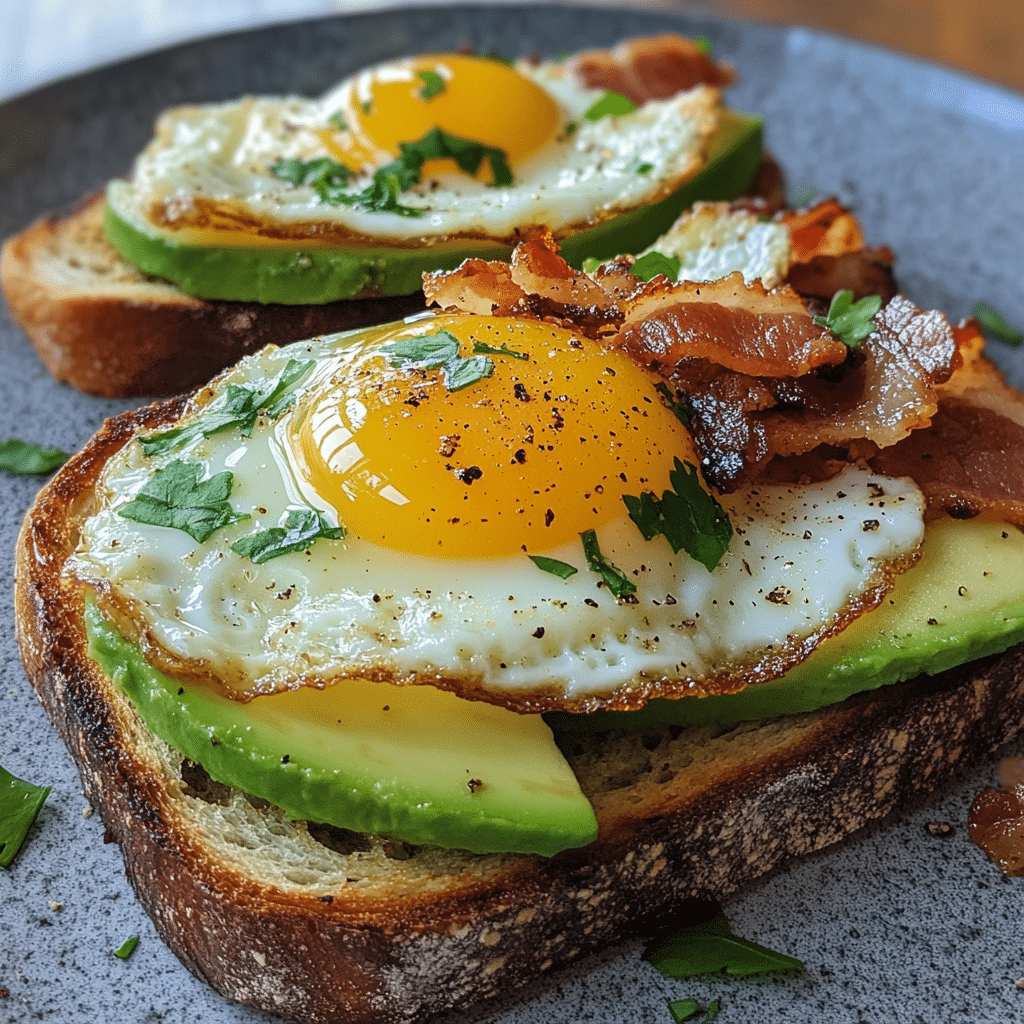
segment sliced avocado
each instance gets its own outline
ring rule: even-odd
[[[246,247],[210,246],[176,243],[131,210],[130,184],[117,180],[108,186],[104,222],[107,238],[123,258],[146,273],[170,280],[188,293],[201,298],[291,304],[315,304],[362,296],[411,294],[420,288],[422,272],[456,268],[465,258],[509,259],[511,247],[480,239],[441,243],[430,246],[353,246],[349,247],[273,245]],[[742,194],[753,179],[761,160],[762,121],[759,117],[725,110],[711,145],[707,165],[673,194],[658,203],[625,213],[561,241],[563,257],[578,268],[587,257],[606,258],[642,250],[668,229],[681,212],[698,200],[732,199]]]
[[[553,853],[590,843],[598,834],[594,812],[539,715],[520,715],[492,705],[464,700],[428,685],[399,687],[362,680],[344,681],[322,691],[307,688],[239,703],[199,684],[179,683],[149,666],[138,647],[116,634],[90,600],[85,611],[91,656],[129,698],[148,727],[181,753],[203,766],[212,778],[272,802],[297,819],[324,822],[359,832],[389,835],[408,842],[485,852]]]
[[[751,686],[736,694],[702,698],[658,699],[637,712],[601,712],[589,715],[549,714],[543,717],[558,731],[625,728],[636,729],[665,724],[684,726],[723,726],[817,709],[857,693],[927,673],[932,674],[1003,650],[1024,640],[1024,533],[1012,526],[979,518],[968,522],[946,520],[929,525],[920,562],[896,580],[895,586],[880,606],[856,619],[846,630],[822,643],[808,659],[777,680]]]

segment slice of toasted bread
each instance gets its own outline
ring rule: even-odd
[[[394,320],[424,308],[423,294],[339,301],[318,305],[286,305],[202,300],[189,296],[173,285],[145,275],[121,258],[103,235],[103,195],[94,194],[65,216],[45,216],[6,242],[0,255],[0,283],[13,317],[32,342],[45,366],[56,378],[86,392],[106,396],[168,396],[192,389],[242,357],[270,343],[283,344],[312,336]]]
[[[629,937],[649,933],[691,897],[728,894],[793,856],[825,848],[1005,742],[1024,722],[1024,647],[935,676],[893,686],[820,711],[729,731],[652,729],[640,734],[604,734],[576,741],[566,753],[598,815],[600,838],[589,847],[553,856],[481,855],[404,844],[288,820],[279,810],[215,783],[147,730],[124,696],[87,656],[82,595],[61,572],[91,508],[104,462],[138,433],[167,425],[184,405],[180,398],[114,418],[46,485],[25,519],[17,550],[16,621],[26,670],[79,767],[86,793],[122,847],[129,877],[163,937],[188,968],[231,999],[309,1024],[407,1024],[502,993]]]

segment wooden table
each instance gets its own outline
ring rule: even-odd
[[[706,0],[699,4],[686,4],[686,9],[746,20],[802,25],[866,41],[945,64],[1024,92],[1024,2],[1020,0]]]

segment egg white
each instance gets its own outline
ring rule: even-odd
[[[923,500],[911,481],[886,479],[852,467],[826,484],[745,490],[722,500],[735,531],[728,553],[712,573],[660,537],[646,542],[626,514],[597,531],[601,549],[636,585],[636,603],[619,602],[586,566],[581,545],[573,543],[543,553],[580,568],[565,581],[541,570],[522,553],[500,558],[437,558],[394,552],[351,535],[343,540],[317,540],[306,550],[257,564],[229,550],[240,537],[279,524],[288,509],[307,503],[280,441],[288,420],[258,424],[249,440],[230,430],[151,460],[132,442],[109,463],[102,480],[100,510],[86,521],[70,572],[99,589],[109,587],[142,623],[145,635],[178,660],[201,663],[229,685],[260,692],[341,675],[458,680],[505,695],[541,691],[568,699],[609,694],[643,680],[702,678],[755,663],[786,638],[810,635],[840,614],[877,576],[880,561],[907,555],[923,540]],[[202,462],[205,477],[229,469],[235,476],[231,505],[252,518],[216,531],[204,545],[177,530],[125,520],[117,509],[139,492],[156,468],[176,458]],[[289,358],[325,358],[350,335],[339,335],[281,350],[271,347],[242,362],[219,381],[243,383],[275,379]],[[322,366],[304,384],[314,387]]]
[[[188,215],[195,198],[226,204],[265,223],[300,224],[315,222],[341,227],[367,238],[396,241],[412,238],[443,239],[464,235],[508,241],[518,228],[543,224],[557,233],[564,228],[586,226],[668,195],[700,168],[721,107],[718,91],[701,86],[667,100],[648,102],[632,113],[587,121],[582,115],[604,93],[577,85],[552,64],[535,66],[522,62],[516,70],[544,87],[559,108],[560,122],[554,138],[513,168],[514,184],[497,188],[455,172],[430,178],[402,193],[401,204],[423,211],[419,218],[322,203],[311,186],[292,186],[269,170],[281,158],[313,159],[330,155],[317,131],[325,127],[343,83],[318,100],[292,97],[247,97],[233,102],[175,107],[160,116],[153,140],[137,159],[130,181],[112,181],[107,196],[120,215],[151,233],[165,231],[149,214],[162,207],[162,218],[185,217],[181,229],[166,232],[180,242],[188,241]],[[355,193],[370,183],[371,175],[354,176],[350,188]]]

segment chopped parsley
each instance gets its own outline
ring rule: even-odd
[[[118,508],[117,512],[124,518],[137,522],[182,530],[199,543],[204,543],[215,530],[250,517],[234,513],[229,500],[233,484],[233,474],[228,471],[221,472],[206,480],[200,481],[201,468],[199,464],[176,460],[157,470],[135,498]]]
[[[606,559],[600,550],[595,530],[588,530],[580,534],[587,563],[590,570],[600,575],[611,592],[618,600],[634,594],[637,588],[628,578],[625,573]]]
[[[669,478],[673,490],[665,491],[660,499],[652,492],[643,492],[640,496],[622,495],[630,517],[647,541],[658,535],[664,535],[675,553],[683,550],[711,571],[717,566],[728,547],[732,534],[732,528],[727,516],[717,500],[700,486],[697,468],[676,458]]]
[[[482,354],[463,358],[459,353],[459,344],[457,339],[447,331],[442,330],[433,334],[404,339],[382,346],[380,351],[388,356],[393,367],[405,370],[441,370],[446,388],[450,391],[457,391],[491,375],[494,369],[494,362]]]
[[[334,205],[357,205],[370,212],[390,212],[401,216],[420,217],[423,210],[403,205],[398,201],[401,193],[420,181],[423,164],[428,160],[450,158],[467,174],[475,175],[484,161],[489,162],[494,186],[509,186],[514,180],[504,150],[461,137],[434,126],[420,139],[413,142],[399,142],[399,157],[375,171],[370,184],[358,192],[346,191],[352,171],[327,157],[305,163],[297,160],[281,160],[270,168],[274,174],[295,185],[312,185],[322,202]]]
[[[676,417],[683,425],[689,427],[692,420],[692,414],[685,395],[677,389],[674,394],[666,382],[660,380],[655,387],[662,399],[663,403]]]
[[[649,944],[642,957],[662,973],[672,978],[688,978],[723,971],[736,977],[803,969],[802,962],[735,935],[721,910],[709,920],[684,927],[672,934]]]
[[[1024,342],[1024,333],[1005,319],[999,311],[986,302],[978,301],[972,307],[971,313],[987,336],[1009,345],[1018,346]]]
[[[517,352],[508,348],[506,343],[502,343],[501,347],[495,347],[483,342],[478,341],[474,343],[473,352],[480,354],[490,354],[508,356],[519,360],[528,361],[530,357],[528,353]]]
[[[139,940],[139,935],[134,935],[126,939],[118,949],[114,951],[113,955],[122,960],[126,960],[131,956],[138,944]]]
[[[635,169],[636,173],[643,176],[648,175],[654,168],[654,164],[649,162],[642,162]]]
[[[51,791],[50,787],[38,786],[18,779],[0,766],[0,868],[8,869],[25,841],[33,823]]]
[[[290,358],[279,377],[261,389],[230,383],[205,410],[198,420],[193,423],[164,432],[139,438],[144,454],[151,457],[171,451],[201,437],[206,437],[237,426],[244,437],[250,436],[260,413],[275,420],[286,411],[295,400],[298,385],[314,364],[313,360],[301,361]]]
[[[232,551],[259,564],[277,557],[306,549],[317,539],[337,540],[345,537],[346,531],[343,526],[331,527],[314,508],[288,510],[282,525],[266,529],[242,538],[230,546]]]
[[[826,327],[849,348],[854,349],[874,331],[873,318],[881,308],[882,300],[879,295],[867,296],[854,303],[853,298],[854,293],[849,289],[836,292],[832,299],[827,317],[815,316],[814,323],[821,327]]]
[[[326,203],[334,203],[347,187],[353,172],[350,168],[328,157],[324,157],[306,161],[295,159],[282,159],[271,166],[270,170],[276,176],[296,186],[306,185],[313,187],[321,200]],[[332,116],[331,122],[343,128],[344,122],[337,123]]]
[[[347,124],[344,119],[343,114],[339,111],[336,112],[330,115],[328,119],[329,123],[339,131],[347,131]]]
[[[693,41],[696,45],[699,52],[705,56],[710,56],[713,48],[710,39],[706,36],[701,35],[701,36],[694,37]]]
[[[438,72],[431,70],[418,71],[418,76],[423,84],[418,95],[424,100],[429,100],[442,93],[446,90],[446,84],[445,80]]]
[[[69,454],[57,448],[47,447],[15,439],[0,440],[0,470],[19,475],[46,474],[53,472],[69,458]]]
[[[609,116],[617,116],[632,113],[638,108],[628,97],[613,91],[607,91],[584,112],[583,117],[589,121],[597,121]]]
[[[652,251],[637,259],[630,268],[631,272],[642,280],[649,281],[659,275],[663,275],[671,282],[676,282],[681,266],[681,261],[678,257],[670,256],[656,251]]]
[[[529,559],[539,568],[544,571],[562,579],[566,579],[576,574],[579,570],[570,564],[562,561],[545,556],[528,555]]]

